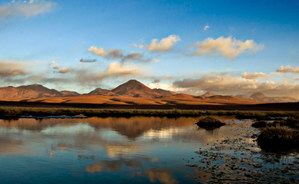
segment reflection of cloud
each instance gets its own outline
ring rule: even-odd
[[[98,163],[90,165],[89,164],[86,168],[86,171],[90,173],[94,173],[101,172],[103,168],[102,164]]]
[[[179,41],[180,41],[180,37],[176,35],[169,35],[169,36],[164,38],[160,40],[156,39],[153,39],[149,45],[147,47],[148,50],[152,52],[165,52],[171,50],[175,44]]]
[[[25,151],[23,146],[23,142],[18,140],[0,137],[0,155],[4,155],[21,154],[25,152],[23,151]]]
[[[168,170],[158,169],[151,169],[146,172],[149,179],[152,183],[156,183],[157,181],[164,184],[174,184],[178,183]]]
[[[146,161],[149,159],[145,158],[138,158],[134,159],[127,159],[109,160],[104,160],[90,165],[86,166],[85,170],[90,173],[92,173],[101,172],[105,170],[106,171],[114,172],[119,170],[120,168],[125,167],[132,168],[136,169],[141,167],[142,163],[142,161]]]
[[[169,129],[154,130],[150,130],[145,133],[144,136],[152,139],[170,139],[175,135],[184,131],[183,129],[175,128],[167,128]]]
[[[247,51],[256,51],[261,50],[262,46],[257,44],[254,40],[247,40],[243,41],[230,37],[224,37],[222,36],[216,39],[210,38],[209,38],[197,44],[197,49],[194,53],[194,54],[199,56],[209,54],[220,54],[226,57],[231,59],[234,58]]]
[[[31,17],[35,16],[52,11],[56,6],[56,3],[54,3],[50,1],[44,1],[34,0],[36,1],[30,0],[32,1],[18,1],[4,4],[0,5],[0,18],[3,17],[9,17],[20,16]]]
[[[75,125],[69,125],[71,126],[63,125],[59,125],[51,127],[48,127],[40,131],[44,134],[51,135],[68,135],[85,134],[92,133],[96,130],[94,128],[87,124],[77,124]]]
[[[107,145],[106,148],[107,156],[111,158],[113,158],[125,155],[135,154],[141,151],[141,148],[139,146],[135,145]]]

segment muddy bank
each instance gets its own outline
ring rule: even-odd
[[[186,165],[195,169],[198,174],[198,183],[238,183],[242,182],[249,183],[299,183],[299,152],[272,153],[261,150],[257,143],[257,138],[261,130],[251,127],[251,123],[240,122],[238,126],[234,124],[230,127],[231,131],[239,132],[233,136],[227,136],[221,140],[215,140],[213,143],[201,148],[196,152],[198,156],[187,161]]]

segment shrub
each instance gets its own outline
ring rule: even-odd
[[[284,127],[269,127],[261,130],[261,132],[257,139],[258,144],[263,150],[270,151],[278,151],[295,150],[299,150],[299,131],[298,131]]]

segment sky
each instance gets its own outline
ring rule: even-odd
[[[130,79],[136,79],[153,88],[161,88],[195,95],[199,95],[209,91],[217,94],[230,95],[247,95],[257,92],[262,92],[270,96],[290,96],[299,99],[299,1],[295,0],[280,1],[276,0],[172,0],[111,0],[107,1],[59,0],[0,0],[0,86],[15,86],[33,84],[41,84],[51,88],[73,90],[84,93],[99,87],[110,89]]]

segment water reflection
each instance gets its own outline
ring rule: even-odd
[[[154,183],[157,181],[161,182],[159,183],[168,184],[176,184],[177,182],[176,180],[171,174],[168,170],[156,169],[152,169],[147,171],[147,175],[150,181]]]
[[[13,121],[0,120],[0,177],[7,183],[41,183],[37,180],[23,180],[28,175],[37,175],[48,183],[57,181],[62,172],[67,175],[61,182],[72,181],[75,177],[77,183],[99,183],[97,181],[117,183],[121,183],[134,179],[135,183],[177,183],[181,181],[189,183],[196,182],[189,175],[193,170],[185,166],[185,159],[194,153],[194,149],[200,145],[199,140],[195,137],[189,140],[185,135],[197,134],[197,130],[194,124],[197,118],[179,118],[175,119],[146,117],[136,117],[134,118],[97,118],[75,119],[50,119],[38,120],[25,118]],[[47,177],[39,174],[42,172],[50,172],[52,177]],[[30,163],[30,170],[23,165]],[[74,174],[66,174],[70,172]],[[17,175],[21,177],[13,177]],[[179,175],[180,179],[176,179]]]
[[[75,119],[46,119],[42,120],[28,119],[21,119],[13,121],[0,120],[0,173],[1,183],[65,183],[69,182],[82,183],[161,183],[169,184],[178,183],[197,183],[197,177],[202,182],[208,181],[211,177],[211,172],[203,167],[190,167],[190,158],[198,157],[197,150],[219,142],[219,150],[226,150],[225,142],[229,136],[239,139],[241,130],[247,130],[251,122],[241,122],[232,117],[222,117],[221,121],[225,121],[227,125],[212,131],[199,128],[195,125],[199,118],[180,118],[174,119],[150,117],[135,117],[133,118],[97,118]],[[252,138],[243,136],[242,141],[254,146]]]

